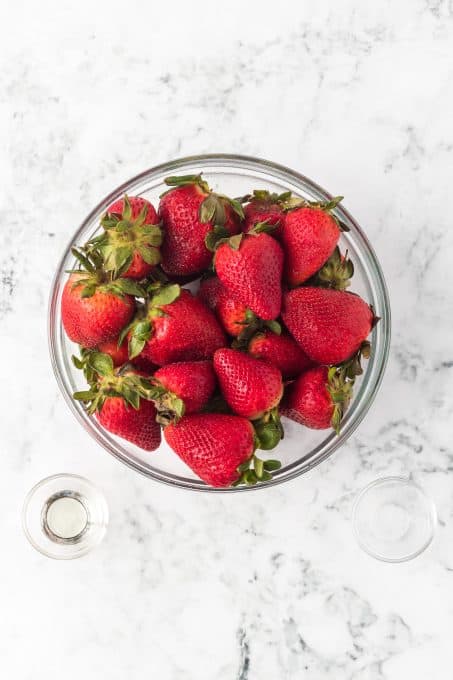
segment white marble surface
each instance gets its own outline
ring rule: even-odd
[[[375,2],[226,2],[210,4],[133,2],[16,2],[3,4],[0,85],[2,164],[0,277],[1,367],[1,443],[0,676],[13,680],[76,679],[305,680],[444,680],[451,677],[453,609],[452,379],[453,241],[451,198],[453,147],[453,3],[449,0],[407,0]],[[346,195],[345,205],[363,223],[380,257],[390,287],[395,335],[384,385],[366,421],[339,455],[301,479],[266,492],[222,497],[174,491],[140,477],[108,456],[79,428],[60,395],[49,365],[46,342],[46,305],[52,271],[72,230],[104,193],[143,169],[173,157],[214,150],[263,156],[300,170],[333,192]],[[84,559],[66,563],[53,562],[34,552],[21,534],[20,511],[25,492],[42,477],[62,470],[86,475],[105,490],[112,517],[105,543]],[[395,566],[375,562],[359,550],[352,535],[349,516],[354,493],[370,480],[390,473],[414,475],[436,501],[440,522],[434,545],[417,561]]]

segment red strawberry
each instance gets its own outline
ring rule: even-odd
[[[123,342],[119,347],[118,345],[118,338],[98,344],[97,350],[102,353],[107,354],[112,358],[115,367],[119,367],[128,362],[129,359],[128,354],[128,349],[127,342]]]
[[[284,212],[281,203],[290,196],[290,192],[280,195],[263,190],[255,190],[250,200],[244,208],[244,213],[245,217],[243,227],[243,232],[248,232],[260,223],[276,226],[276,229],[272,233],[274,237],[279,238],[281,234],[282,224],[284,220]]]
[[[160,255],[159,248],[162,242],[162,235],[156,211],[150,202],[140,197],[125,197],[115,202],[110,206],[101,221],[105,231],[92,239],[89,243],[99,249],[104,257],[104,269],[114,272],[116,278],[120,276],[135,279],[146,278],[160,261]]]
[[[65,285],[62,296],[61,306],[62,322],[67,335],[73,341],[87,348],[94,348],[100,343],[110,340],[118,336],[123,327],[129,323],[135,311],[135,300],[133,296],[135,287],[132,281],[125,280],[109,281],[103,274],[84,254],[74,250],[74,254],[84,260],[89,270],[72,273]]]
[[[238,235],[230,238],[228,242],[222,244],[217,248],[214,259],[215,268],[218,276],[226,288],[241,302],[249,308],[262,319],[269,320],[275,319],[280,314],[281,300],[281,280],[283,264],[283,251],[275,239],[265,233],[250,234],[244,235]]]
[[[345,379],[344,372],[334,367],[329,368],[322,366],[309,369],[305,372],[293,383],[289,386],[280,410],[281,414],[307,427],[315,429],[326,429],[332,427],[338,432],[342,417],[349,404],[352,394],[353,381]]]
[[[183,276],[200,273],[209,267],[212,255],[206,244],[215,230],[226,236],[240,232],[240,220],[243,216],[242,206],[238,202],[213,193],[199,174],[194,176],[170,177],[165,180],[166,184],[174,188],[162,195],[159,207],[159,213],[164,225],[165,235],[162,251],[162,266],[165,272],[171,276]]]
[[[315,362],[321,364],[338,364],[348,359],[357,352],[369,334],[376,320],[370,306],[359,296],[349,292],[310,287],[301,287],[285,293],[282,311],[282,317],[286,326],[308,356]]]
[[[103,404],[97,418],[101,425],[110,432],[134,444],[147,451],[152,451],[158,448],[161,442],[161,431],[160,426],[156,421],[156,410],[154,404],[150,401],[142,400],[138,409],[135,409],[121,397],[108,397]]]
[[[251,320],[250,315],[245,305],[237,300],[223,285],[217,277],[213,277],[202,282],[198,295],[203,300],[214,310],[223,327],[230,336],[237,337],[242,332]]]
[[[96,416],[101,425],[110,432],[133,443],[143,449],[149,451],[155,450],[159,446],[161,439],[160,427],[156,421],[156,410],[154,404],[148,400],[148,391],[152,386],[138,372],[130,371],[123,374],[114,371],[113,361],[110,356],[97,352],[91,352],[87,358],[91,372],[90,390],[75,393],[74,398],[83,402],[88,405],[88,412]]]
[[[160,365],[182,361],[194,361],[211,358],[216,349],[225,346],[226,338],[213,313],[197,298],[189,291],[181,288],[176,283],[163,287],[156,293],[143,313],[134,321],[129,333],[129,355],[132,360],[139,355],[155,364]]]
[[[247,419],[232,415],[206,413],[184,416],[178,423],[167,426],[164,431],[164,436],[168,444],[187,465],[205,482],[214,487],[228,487],[240,479],[241,471],[237,469],[252,458],[255,446],[253,426]]]
[[[314,364],[307,356],[294,339],[288,334],[278,335],[268,330],[256,334],[250,341],[248,345],[248,351],[250,355],[256,358],[265,360],[277,367],[281,372],[283,378],[293,378]]]
[[[202,280],[199,287],[198,296],[211,310],[215,311],[220,297],[225,290],[219,278],[215,276],[209,276],[211,277]]]
[[[218,378],[221,389],[226,401],[233,411],[239,415],[253,420],[260,419],[278,405],[283,393],[282,377],[280,371],[273,365],[250,356],[238,350],[224,348],[216,351],[214,355],[214,368]]]
[[[175,395],[184,402],[184,413],[189,414],[202,410],[212,396],[216,384],[216,380],[211,361],[200,361],[196,362],[181,362],[167,365],[157,370],[153,378],[166,389]]]
[[[285,251],[285,279],[292,287],[304,282],[316,273],[331,255],[340,237],[340,229],[339,222],[330,212],[342,198],[339,197],[326,204],[310,205],[303,205],[290,211],[286,214],[281,235],[282,244]]]

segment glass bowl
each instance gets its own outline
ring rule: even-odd
[[[158,451],[148,453],[110,434],[99,425],[95,418],[87,415],[81,404],[72,399],[72,393],[85,385],[82,372],[75,369],[70,356],[78,353],[78,348],[65,335],[61,321],[60,306],[63,287],[67,277],[66,271],[76,264],[70,248],[82,244],[93,236],[99,229],[99,219],[109,205],[124,194],[144,196],[157,206],[160,193],[167,189],[163,178],[172,175],[196,174],[201,172],[212,188],[231,196],[242,196],[255,188],[266,189],[279,193],[288,190],[312,200],[329,200],[331,195],[303,175],[271,162],[244,156],[220,154],[189,157],[166,163],[146,171],[120,186],[98,204],[74,233],[58,266],[52,286],[49,310],[49,341],[51,358],[57,381],[64,397],[75,416],[96,441],[123,463],[152,479],[181,488],[205,491],[234,493],[266,488],[294,478],[319,464],[345,443],[365,416],[381,383],[388,355],[390,338],[390,306],[385,282],[378,260],[366,236],[350,214],[339,204],[334,213],[350,227],[350,231],[342,233],[340,243],[342,250],[347,248],[356,268],[351,289],[373,305],[376,314],[381,319],[372,332],[372,353],[370,359],[364,362],[364,373],[356,382],[354,398],[342,422],[341,432],[310,430],[284,418],[285,438],[274,451],[269,452],[272,458],[279,458],[282,463],[281,469],[274,473],[273,479],[263,484],[225,489],[212,488],[197,478],[163,441]]]

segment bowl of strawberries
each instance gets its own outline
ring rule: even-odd
[[[342,205],[342,197],[333,197],[306,177],[272,162],[236,155],[205,155],[172,161],[147,171],[120,186],[95,207],[74,234],[62,258],[52,286],[49,314],[50,352],[55,374],[63,395],[79,422],[103,447],[122,462],[157,481],[192,490],[231,492],[264,488],[292,479],[320,463],[343,445],[367,413],[383,377],[390,343],[390,306],[382,270],[366,235]]]

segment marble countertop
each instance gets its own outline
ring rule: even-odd
[[[452,489],[453,243],[451,196],[453,149],[453,5],[451,0],[405,0],[374,3],[283,2],[268,7],[256,0],[198,6],[187,3],[116,2],[80,3],[15,1],[3,18],[2,50],[0,111],[3,165],[1,207],[0,292],[2,407],[0,498],[3,534],[0,567],[0,675],[15,680],[76,679],[299,680],[446,680],[453,662],[453,493]],[[216,151],[257,155],[298,169],[335,194],[345,194],[345,206],[363,224],[379,256],[388,281],[393,310],[393,342],[386,378],[370,413],[348,444],[325,464],[289,484],[258,493],[231,496],[203,495],[168,489],[125,468],[99,448],[77,424],[60,395],[49,364],[46,340],[46,306],[52,273],[70,234],[99,198],[139,171],[174,157]],[[26,543],[20,524],[21,505],[28,488],[46,475],[64,471],[82,474],[104,488],[112,516],[104,544],[83,559],[65,563],[44,559]],[[371,480],[387,474],[410,475],[434,498],[440,518],[434,544],[417,561],[399,565],[379,563],[360,551],[351,532],[350,512],[355,493]]]

